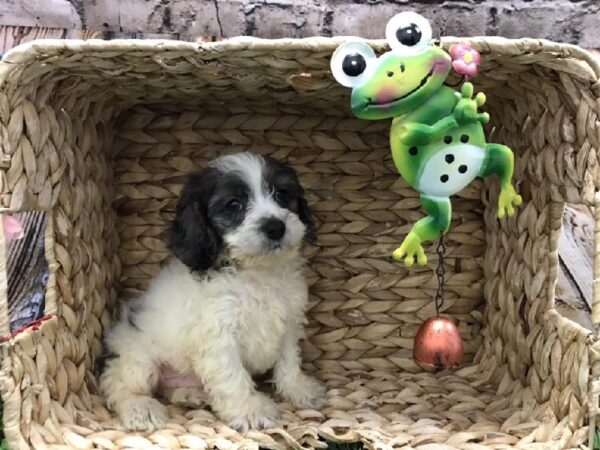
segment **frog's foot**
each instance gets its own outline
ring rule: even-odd
[[[415,257],[419,265],[424,266],[427,264],[427,258],[421,244],[421,240],[417,234],[413,232],[410,232],[402,243],[400,247],[395,250],[392,255],[393,259],[399,261],[404,258],[405,266],[410,268],[414,265]]]
[[[506,187],[502,187],[498,202],[498,218],[504,218],[506,214],[510,217],[514,216],[515,208],[522,204],[522,197],[516,193],[515,189],[511,184]]]

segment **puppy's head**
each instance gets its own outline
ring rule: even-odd
[[[170,248],[178,259],[195,271],[208,269],[216,265],[220,258],[233,260],[244,265],[274,263],[297,252],[303,240],[314,241],[316,237],[316,229],[301,187],[294,171],[273,159],[247,153],[240,153],[217,158],[203,171],[190,177],[180,196],[170,234]]]

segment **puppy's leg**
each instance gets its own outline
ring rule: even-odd
[[[301,371],[301,360],[299,344],[300,336],[303,334],[299,326],[298,329],[292,330],[284,337],[280,358],[277,362],[274,368],[274,379],[277,390],[282,396],[286,398],[296,407],[301,409],[310,408],[321,408],[324,404],[326,400],[326,389],[324,384]]]
[[[100,378],[100,389],[107,399],[108,406],[116,412],[125,426],[130,430],[151,431],[159,429],[166,425],[167,417],[166,407],[151,396],[158,381],[159,370],[147,353],[133,345],[135,341],[122,340],[130,336],[126,336],[125,325],[121,325],[117,333],[112,336],[110,348],[117,355],[107,362],[105,369]]]
[[[232,427],[242,432],[246,432],[250,428],[256,429],[274,427],[279,416],[279,412],[275,403],[265,395],[257,391],[251,376],[243,365],[238,347],[230,338],[214,339],[214,344],[211,348],[200,355],[195,366],[197,374],[201,379],[207,391],[211,407],[219,417]]]

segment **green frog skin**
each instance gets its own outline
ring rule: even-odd
[[[429,46],[421,52],[405,54],[389,52],[374,60],[373,66],[353,89],[351,97],[351,110],[357,117],[370,120],[392,119],[390,142],[394,164],[402,178],[418,192],[427,216],[417,222],[401,244],[392,254],[395,260],[404,260],[406,267],[412,267],[415,261],[422,266],[428,263],[422,244],[440,237],[448,231],[452,213],[450,196],[460,191],[478,177],[499,176],[501,190],[498,203],[498,217],[512,216],[522,200],[512,185],[514,159],[512,151],[504,145],[486,142],[482,124],[489,122],[489,114],[479,112],[486,99],[483,92],[473,96],[473,85],[467,81],[463,84],[460,93],[444,84],[452,65],[449,55],[439,47]]]

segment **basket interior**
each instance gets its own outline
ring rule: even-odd
[[[122,298],[135,295],[144,288],[168,256],[162,237],[173,212],[182,180],[188,171],[202,168],[218,154],[242,151],[250,151],[271,155],[295,168],[308,192],[308,199],[319,225],[319,243],[305,251],[310,258],[308,274],[311,296],[309,335],[313,337],[306,349],[307,359],[318,369],[330,369],[336,364],[336,372],[351,369],[387,369],[400,368],[414,372],[419,370],[411,358],[412,340],[419,325],[436,311],[432,302],[438,280],[430,267],[409,272],[389,258],[414,221],[422,216],[418,196],[395,173],[388,145],[389,124],[361,122],[349,116],[347,110],[314,108],[310,103],[300,107],[282,103],[236,98],[234,110],[219,104],[217,92],[214,99],[182,108],[167,104],[137,106],[123,115],[114,142],[115,158],[113,164],[116,220],[119,234]],[[467,357],[470,361],[480,344],[483,300],[483,256],[486,249],[480,181],[457,197],[454,226],[447,240],[448,258],[446,262],[448,286],[444,312],[458,319],[465,341]],[[435,265],[435,244],[428,249]]]
[[[552,314],[556,240],[561,226],[550,214],[562,204],[552,200],[548,180],[557,192],[566,192],[567,177],[584,178],[585,167],[574,165],[574,174],[566,170],[577,140],[573,118],[579,107],[559,73],[532,60],[521,64],[505,55],[488,55],[475,85],[488,95],[486,110],[492,115],[487,141],[508,144],[517,156],[515,180],[525,202],[518,219],[500,221],[495,217],[498,180],[475,181],[453,199],[453,223],[447,239],[445,313],[458,321],[468,364],[456,372],[424,373],[412,360],[412,340],[420,324],[434,313],[436,245],[428,245],[429,267],[407,270],[389,257],[423,212],[417,195],[395,172],[388,145],[389,121],[371,122],[355,119],[349,111],[349,93],[327,77],[306,77],[309,86],[290,83],[290,76],[326,70],[330,50],[298,50],[276,54],[247,50],[218,53],[210,59],[189,51],[89,53],[49,61],[52,71],[34,61],[28,71],[42,70],[26,100],[40,112],[41,134],[35,176],[25,183],[39,208],[51,209],[54,233],[56,314],[77,342],[67,365],[68,383],[51,389],[51,404],[64,414],[56,420],[64,429],[48,429],[40,411],[28,431],[52,444],[81,439],[100,447],[110,442],[127,447],[166,442],[173,448],[192,446],[197,438],[212,445],[220,439],[241,444],[249,438],[271,448],[292,442],[317,446],[322,438],[344,441],[386,442],[399,449],[444,442],[449,448],[480,448],[466,445],[515,446],[522,442],[577,441],[583,432],[571,433],[584,418],[568,416],[574,400],[581,410],[586,387],[571,388],[570,381],[543,362],[555,348],[541,330],[560,320]],[[283,404],[285,427],[243,437],[218,422],[209,411],[186,411],[172,406],[170,429],[144,436],[127,433],[98,398],[93,363],[101,351],[101,339],[120,303],[141,293],[169,256],[162,239],[186,173],[201,168],[216,155],[247,150],[275,157],[297,170],[319,227],[319,243],[306,249],[309,260],[310,307],[304,355],[306,369],[327,382],[331,399],[324,411],[292,411]],[[8,184],[14,200],[23,183],[9,173]],[[580,335],[559,337],[563,350]],[[573,364],[580,354],[558,359],[558,365]],[[569,402],[556,399],[567,389]],[[33,131],[25,116],[28,139]]]

